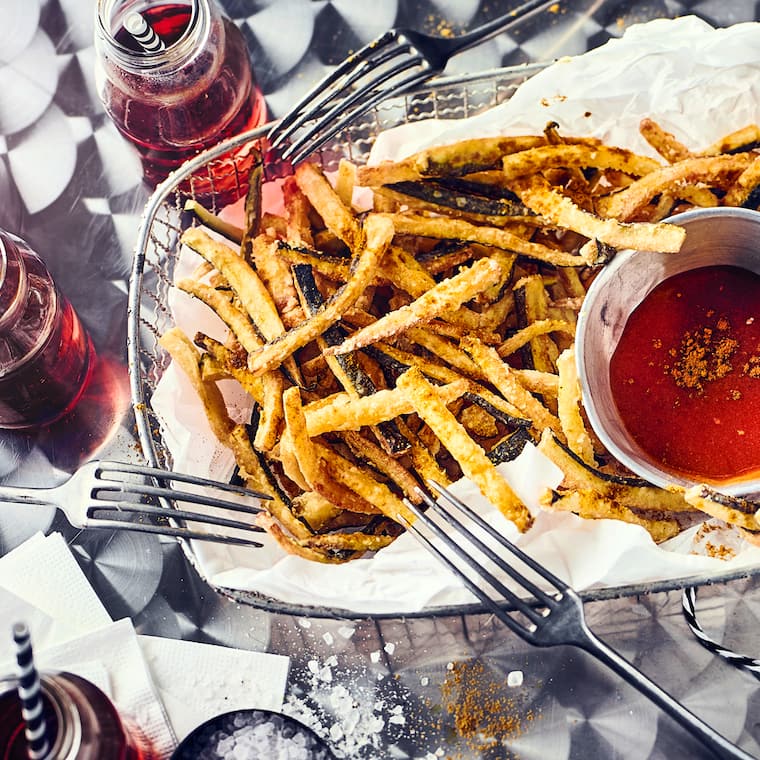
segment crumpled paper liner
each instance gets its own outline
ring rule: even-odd
[[[760,24],[748,23],[717,30],[692,16],[674,20],[658,20],[629,28],[623,37],[578,57],[558,61],[523,84],[508,102],[465,121],[423,121],[383,133],[376,141],[370,161],[401,158],[423,148],[475,136],[540,133],[548,121],[557,121],[563,134],[591,136],[647,155],[656,155],[638,133],[640,119],[649,115],[688,146],[701,150],[729,132],[760,120]],[[698,540],[697,527],[657,547],[643,528],[609,520],[583,520],[571,514],[541,512],[536,502],[541,489],[558,484],[561,474],[530,445],[516,461],[499,467],[537,517],[529,533],[517,536],[514,527],[483,499],[470,482],[457,483],[457,491],[498,529],[579,590],[620,587],[683,578],[704,579],[759,566],[760,549],[726,534],[735,556],[728,561],[705,555],[706,540]],[[261,551],[194,542],[193,549],[200,572],[215,586],[259,593],[282,602],[372,614],[417,612],[425,608],[471,603],[474,597],[407,533],[375,555],[341,565],[325,566],[285,554],[269,541]],[[231,457],[213,440],[190,387],[170,367],[153,396],[152,405],[163,422],[165,437],[177,467],[224,477],[231,473]],[[177,322],[190,336],[209,317],[178,293],[172,303]],[[720,530],[710,540],[721,541]]]

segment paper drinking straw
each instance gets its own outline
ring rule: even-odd
[[[124,23],[124,27],[129,34],[138,42],[145,52],[152,53],[159,52],[165,49],[164,43],[140,13],[136,12],[130,12],[126,17]]]
[[[28,757],[32,760],[42,760],[48,755],[50,748],[47,726],[43,711],[43,703],[40,680],[34,664],[30,633],[27,625],[22,622],[13,625],[13,637],[16,648],[16,652],[18,683],[18,692],[22,706],[22,716],[25,723],[25,735],[28,746]]]

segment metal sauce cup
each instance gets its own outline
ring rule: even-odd
[[[580,312],[577,325],[575,348],[583,402],[590,424],[606,448],[625,466],[639,476],[660,487],[694,485],[694,481],[661,468],[633,439],[622,422],[611,391],[609,365],[629,316],[654,287],[666,279],[683,271],[713,265],[731,265],[760,273],[760,213],[742,208],[719,207],[694,209],[671,217],[666,221],[685,227],[687,235],[681,251],[675,254],[632,250],[619,253],[598,275],[589,289]],[[748,496],[760,492],[760,478],[745,479],[719,484],[720,491],[732,496]]]

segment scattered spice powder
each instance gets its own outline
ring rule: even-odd
[[[464,743],[464,749],[467,753],[484,752],[488,749],[502,745],[521,735],[526,724],[535,718],[533,711],[522,706],[520,700],[508,692],[514,693],[515,688],[509,686],[503,674],[492,672],[482,661],[476,659],[453,663],[441,688],[444,707],[453,718],[456,734]]]
[[[449,23],[439,18],[433,14],[429,14],[426,19],[426,25],[431,33],[444,38],[451,38],[455,36],[455,28]]]
[[[677,350],[670,351],[676,360],[672,365],[667,365],[667,370],[679,387],[694,391],[698,394],[703,394],[706,383],[723,378],[733,370],[731,359],[738,346],[737,340],[732,337],[730,323],[724,316],[717,320],[715,329],[705,326],[684,334]]]
[[[753,378],[760,378],[760,356],[756,355],[752,355],[743,367],[743,373]],[[760,347],[756,350],[760,351]]]
[[[694,540],[694,545],[701,545],[702,550],[701,553],[707,556],[724,560],[731,560],[736,554],[735,549],[720,543],[716,543],[708,538],[711,534],[717,534],[718,539],[723,528],[717,525],[706,522],[701,525],[696,534]]]

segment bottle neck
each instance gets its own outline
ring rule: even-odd
[[[13,328],[21,316],[26,306],[28,291],[28,282],[25,262],[13,237],[4,231],[0,231],[0,334],[5,333]]]
[[[41,676],[41,684],[44,696],[49,702],[55,717],[56,732],[51,738],[51,749],[48,756],[51,760],[74,760],[78,758],[83,736],[81,716],[66,690],[62,686],[55,677]]]
[[[117,66],[133,74],[167,74],[186,63],[206,46],[213,24],[221,15],[213,0],[168,0],[164,3],[141,0],[97,0],[96,41],[104,58],[109,59]],[[145,50],[126,30],[126,15],[139,12],[165,42],[163,49],[153,51]],[[184,25],[177,28],[177,22],[181,19]],[[172,16],[171,21],[167,21],[167,16]]]

